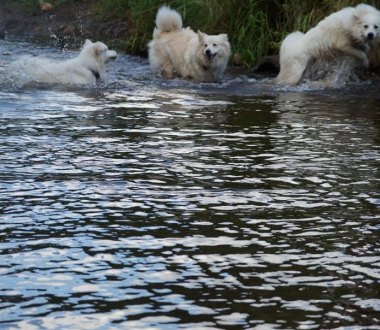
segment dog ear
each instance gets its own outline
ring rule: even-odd
[[[199,30],[197,32],[199,41],[202,42],[203,42],[204,39],[206,35]]]
[[[220,34],[220,38],[221,36],[223,40],[227,42],[228,42],[228,35],[226,34]]]
[[[92,44],[92,41],[88,39],[86,39],[84,43],[84,47]]]
[[[368,12],[376,10],[375,8],[367,4],[361,3],[362,4],[358,4],[355,8],[356,13],[360,15],[363,14],[370,13]]]
[[[361,22],[360,16],[356,15],[358,14],[353,14],[352,19],[355,24],[360,24]]]
[[[96,56],[99,56],[100,52],[101,54],[102,49],[101,45],[98,43],[93,43],[92,50]]]

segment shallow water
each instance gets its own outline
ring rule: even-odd
[[[221,84],[198,84],[179,80],[165,81],[153,77],[145,60],[122,55],[110,66],[109,83],[93,88],[1,84],[0,93],[0,186],[1,234],[0,329],[380,329],[380,302],[379,185],[380,138],[379,85],[364,85],[336,90],[284,89],[246,75],[228,74]],[[46,45],[11,39],[0,40],[0,62],[4,68],[14,58],[25,53],[64,57],[74,55],[71,51],[62,53]]]

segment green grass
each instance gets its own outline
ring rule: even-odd
[[[124,42],[126,52],[133,54],[141,54],[146,52],[146,46],[151,38],[155,23],[154,22],[156,13],[159,7],[165,4],[179,11],[182,16],[185,26],[189,26],[195,30],[200,30],[209,34],[227,33],[231,44],[233,53],[238,53],[246,66],[252,66],[264,55],[277,53],[282,40],[289,33],[296,30],[306,31],[325,16],[346,6],[353,6],[364,1],[360,0],[317,0],[313,1],[301,0],[184,0],[169,0],[165,1],[157,0],[47,0],[56,7],[78,3],[86,3],[93,8],[93,14],[105,19],[124,20],[129,24],[129,31]],[[17,2],[22,3],[26,6],[38,6],[38,0],[5,0],[12,3]],[[365,1],[366,2],[380,9],[380,0]]]
[[[168,5],[181,13],[185,26],[189,26],[195,30],[199,29],[209,34],[228,33],[233,53],[239,54],[244,65],[252,66],[264,55],[277,53],[283,38],[291,32],[297,30],[306,31],[327,15],[344,7],[359,4],[363,1],[335,0],[318,0],[314,1],[296,0],[196,0],[169,0],[165,2],[157,0],[98,0],[97,6],[98,12],[108,12],[118,16],[122,15],[129,20],[131,28],[130,34],[125,43],[127,53],[140,53],[146,50],[146,45],[151,38],[154,26],[155,15],[159,7],[164,4]],[[380,8],[380,0],[366,2]]]

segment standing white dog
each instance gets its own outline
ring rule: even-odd
[[[225,71],[230,53],[230,46],[227,34],[212,35],[208,35],[199,31],[196,33],[189,28],[183,29],[182,19],[179,13],[163,5],[159,10],[156,17],[156,27],[153,33],[153,40],[148,44],[149,50],[149,58],[150,64],[154,72],[166,78],[172,78],[177,75],[184,78],[207,82],[212,82],[218,80]]]
[[[108,50],[107,46],[101,42],[93,42],[86,40],[80,53],[77,57],[61,62],[49,58],[25,56],[16,61],[11,64],[10,69],[12,74],[25,75],[33,81],[44,83],[74,84],[94,84],[104,79],[107,63],[116,59],[117,55],[116,51]]]
[[[298,84],[301,80],[307,66],[312,59],[329,59],[340,56],[350,56],[357,59],[361,65],[365,68],[369,66],[368,52],[369,52],[369,42],[374,39],[379,38],[380,28],[380,11],[370,5],[360,4],[355,7],[348,7],[343,9],[328,16],[305,34],[299,31],[294,32],[288,35],[284,40],[280,49],[280,71],[275,81],[279,83],[294,85]]]

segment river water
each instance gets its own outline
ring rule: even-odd
[[[279,88],[247,74],[228,73],[221,84],[201,84],[177,80],[167,81],[154,78],[145,59],[121,55],[110,67],[108,84],[89,88],[8,84],[3,76],[0,92],[0,254],[0,329],[376,329],[380,329],[380,192],[380,97],[378,84],[362,84],[330,90],[312,90],[304,86],[291,89]],[[0,41],[0,62],[3,67],[22,54],[41,54],[61,58],[74,56],[75,51],[61,52],[49,45],[9,38]]]

